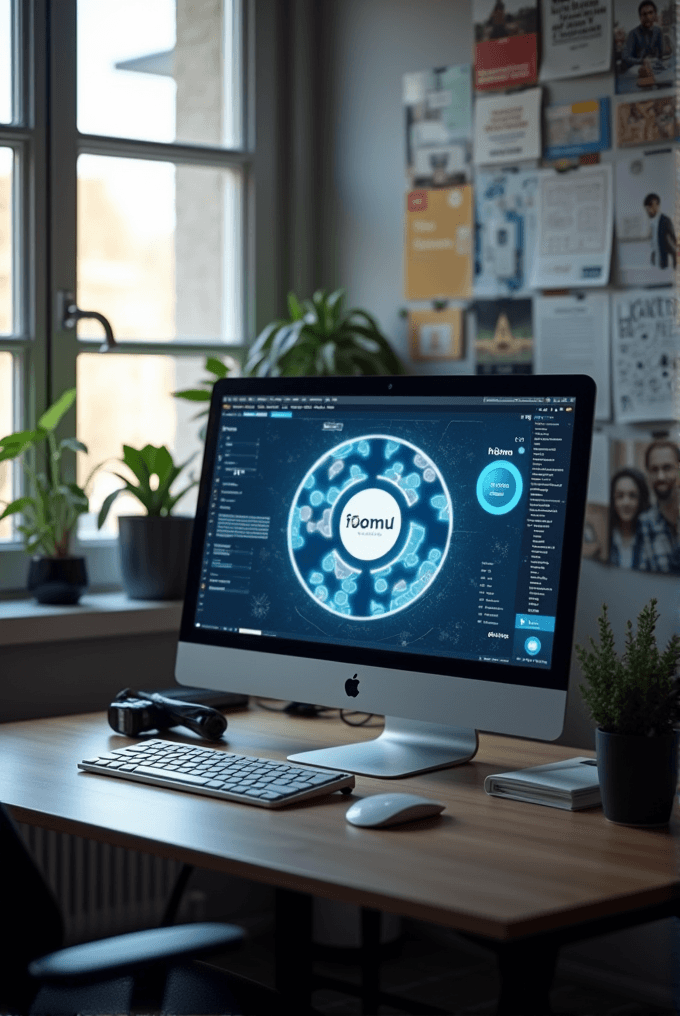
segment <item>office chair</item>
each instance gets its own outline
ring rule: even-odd
[[[131,1007],[161,1010],[168,1013],[249,1013],[270,1016],[283,1010],[280,995],[253,982],[191,959],[218,949],[222,951],[237,947],[244,937],[241,929],[232,925],[212,923],[162,927],[61,949],[64,935],[63,919],[50,889],[20,837],[4,805],[0,804],[0,851],[4,874],[2,881],[3,923],[6,930],[5,945],[0,947],[0,1012],[36,1016],[64,1016],[84,1012],[92,1014],[129,1013]]]

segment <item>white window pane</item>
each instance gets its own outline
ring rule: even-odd
[[[198,386],[200,379],[206,376],[203,357],[178,357],[149,355],[80,354],[77,361],[77,404],[78,436],[88,447],[89,455],[78,455],[78,479],[82,484],[94,466],[109,459],[109,464],[95,475],[90,490],[90,515],[81,518],[78,537],[85,539],[116,535],[118,514],[142,514],[145,510],[132,495],[121,495],[114,504],[105,528],[101,532],[96,529],[97,515],[105,496],[122,485],[112,471],[127,472],[120,462],[124,443],[140,449],[147,444],[168,446],[177,465],[195,456],[190,466],[180,475],[175,490],[180,491],[192,473],[199,478],[203,445],[199,433],[202,421],[193,419],[207,404],[190,403],[173,397],[172,391]],[[178,503],[174,513],[194,515],[197,492],[195,488]]]
[[[13,330],[13,318],[12,295],[13,288],[12,265],[13,234],[12,211],[13,169],[13,154],[10,148],[0,148],[0,334],[10,334]]]
[[[0,437],[4,437],[13,431],[13,388],[12,381],[13,367],[12,356],[9,352],[1,351],[0,356]],[[0,462],[0,512],[4,509],[5,505],[12,500],[12,462]],[[0,543],[12,539],[12,522],[9,518],[0,522]]]
[[[102,312],[110,321],[117,339],[163,341],[174,339],[242,343],[241,312],[242,301],[241,174],[237,171],[119,158],[83,155],[78,159],[78,302],[81,307]],[[101,331],[98,325],[85,321],[78,324],[79,337],[98,337]]]
[[[0,123],[8,123],[12,121],[12,82],[13,70],[12,53],[11,0],[0,0]]]
[[[233,148],[241,146],[240,45],[239,0],[117,0],[78,0],[78,129],[84,133],[166,142],[177,142]]]

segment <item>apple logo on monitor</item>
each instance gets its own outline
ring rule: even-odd
[[[447,558],[453,526],[453,508],[449,491],[440,471],[429,455],[405,439],[383,434],[371,434],[347,440],[331,448],[313,463],[297,488],[289,513],[287,535],[290,560],[300,585],[318,607],[351,620],[368,621],[393,614],[410,606],[431,587]]]
[[[345,683],[345,691],[348,696],[353,697],[357,697],[359,693],[358,690],[359,681],[357,678],[357,674],[355,673],[353,678],[347,679]]]

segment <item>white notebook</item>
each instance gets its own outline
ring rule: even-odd
[[[599,806],[601,801],[597,767],[594,758],[576,757],[559,762],[547,764],[516,771],[487,776],[484,784],[486,792],[491,795],[568,810],[577,810]]]

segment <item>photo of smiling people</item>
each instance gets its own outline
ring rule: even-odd
[[[613,441],[611,445],[612,470],[610,484],[608,563],[615,566],[660,574],[680,575],[680,446],[670,438],[656,438],[648,442],[632,441]]]
[[[648,93],[656,89],[674,86],[675,72],[675,0],[615,0],[614,42],[615,58],[616,90],[618,94]]]

